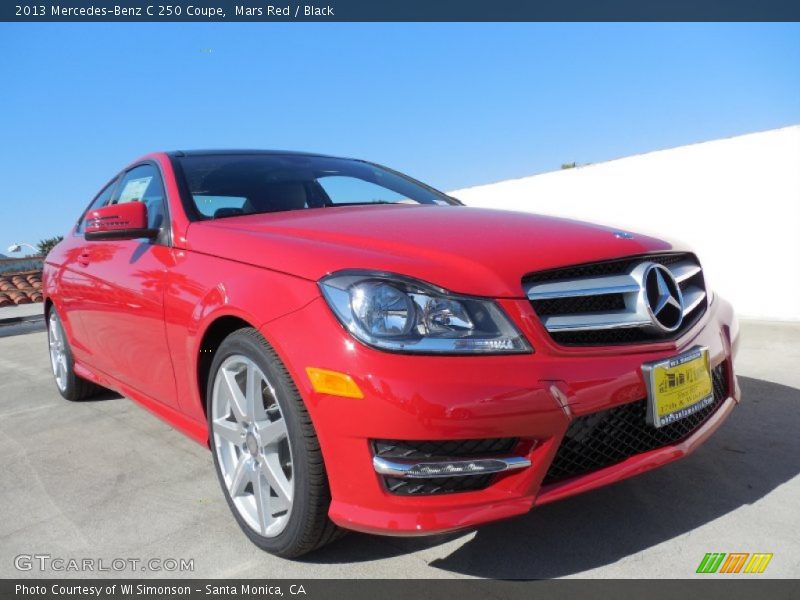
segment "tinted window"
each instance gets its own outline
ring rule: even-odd
[[[195,195],[193,199],[198,210],[203,216],[213,218],[217,214],[222,215],[226,210],[233,214],[240,214],[247,200],[245,197],[225,196]]]
[[[152,229],[160,229],[166,224],[165,197],[163,184],[158,170],[153,166],[148,164],[139,166],[127,172],[123,177],[114,196],[114,203],[135,202],[142,202],[147,206],[148,218],[148,227]]]
[[[115,179],[110,183],[98,194],[84,213],[78,223],[77,230],[78,233],[82,233],[84,227],[86,214],[93,210],[98,208],[108,203],[111,198],[116,186],[117,179]]]
[[[230,154],[226,155],[191,155],[178,158],[188,191],[197,213],[206,218],[217,218],[248,214],[309,209],[348,204],[374,204],[397,203],[426,204],[455,204],[449,197],[399,174],[362,161],[312,156],[265,154]]]
[[[327,195],[334,204],[355,204],[396,202],[417,204],[417,202],[381,185],[353,177],[334,175],[319,178],[318,181]]]

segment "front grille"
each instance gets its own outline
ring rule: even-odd
[[[669,253],[630,257],[600,262],[583,264],[543,271],[527,277],[525,281],[538,282],[566,279],[575,279],[624,273],[643,260],[647,260],[667,266],[675,265],[691,256],[684,253]]]
[[[525,277],[523,284],[532,306],[555,342],[564,345],[586,346],[642,343],[674,339],[693,326],[703,315],[707,306],[703,273],[695,256],[687,253],[667,253],[640,256],[573,266],[536,273]],[[667,267],[674,275],[686,302],[681,326],[675,332],[663,333],[653,327],[650,318],[636,302],[642,284],[638,269],[646,263],[656,263]]]
[[[647,403],[645,399],[581,417],[571,424],[543,481],[546,484],[589,473],[612,465],[643,452],[678,443],[691,435],[706,421],[728,396],[728,384],[727,363],[723,362],[712,370],[714,402],[696,413],[660,428],[656,428],[646,423]]]
[[[373,447],[376,455],[385,458],[408,459],[453,458],[472,458],[495,455],[509,454],[514,448],[518,442],[518,438],[489,438],[485,439],[443,440],[431,441],[385,440],[373,440]]]
[[[469,491],[476,491],[484,489],[491,483],[493,475],[471,475],[466,476],[418,479],[404,479],[389,477],[384,477],[384,483],[388,491],[397,495],[425,495],[444,494]]]

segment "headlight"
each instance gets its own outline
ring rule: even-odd
[[[319,283],[324,296],[339,320],[358,340],[381,349],[404,352],[458,354],[528,353],[532,351],[530,345],[493,300],[455,295],[426,283],[397,275],[359,271],[345,271],[325,277]]]

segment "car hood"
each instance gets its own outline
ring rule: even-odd
[[[186,232],[185,249],[283,272],[315,281],[328,274],[343,269],[364,269],[393,272],[420,279],[459,293],[496,297],[523,297],[521,279],[526,274],[541,270],[674,248],[669,242],[635,234],[632,239],[619,239],[610,228],[564,219],[523,213],[458,206],[402,205],[358,205],[233,217],[192,223]]]

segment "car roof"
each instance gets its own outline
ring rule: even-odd
[[[320,153],[297,151],[274,150],[262,149],[198,149],[196,150],[182,150],[167,152],[167,154],[174,157],[195,156],[241,155],[286,155],[332,158],[341,158]]]

